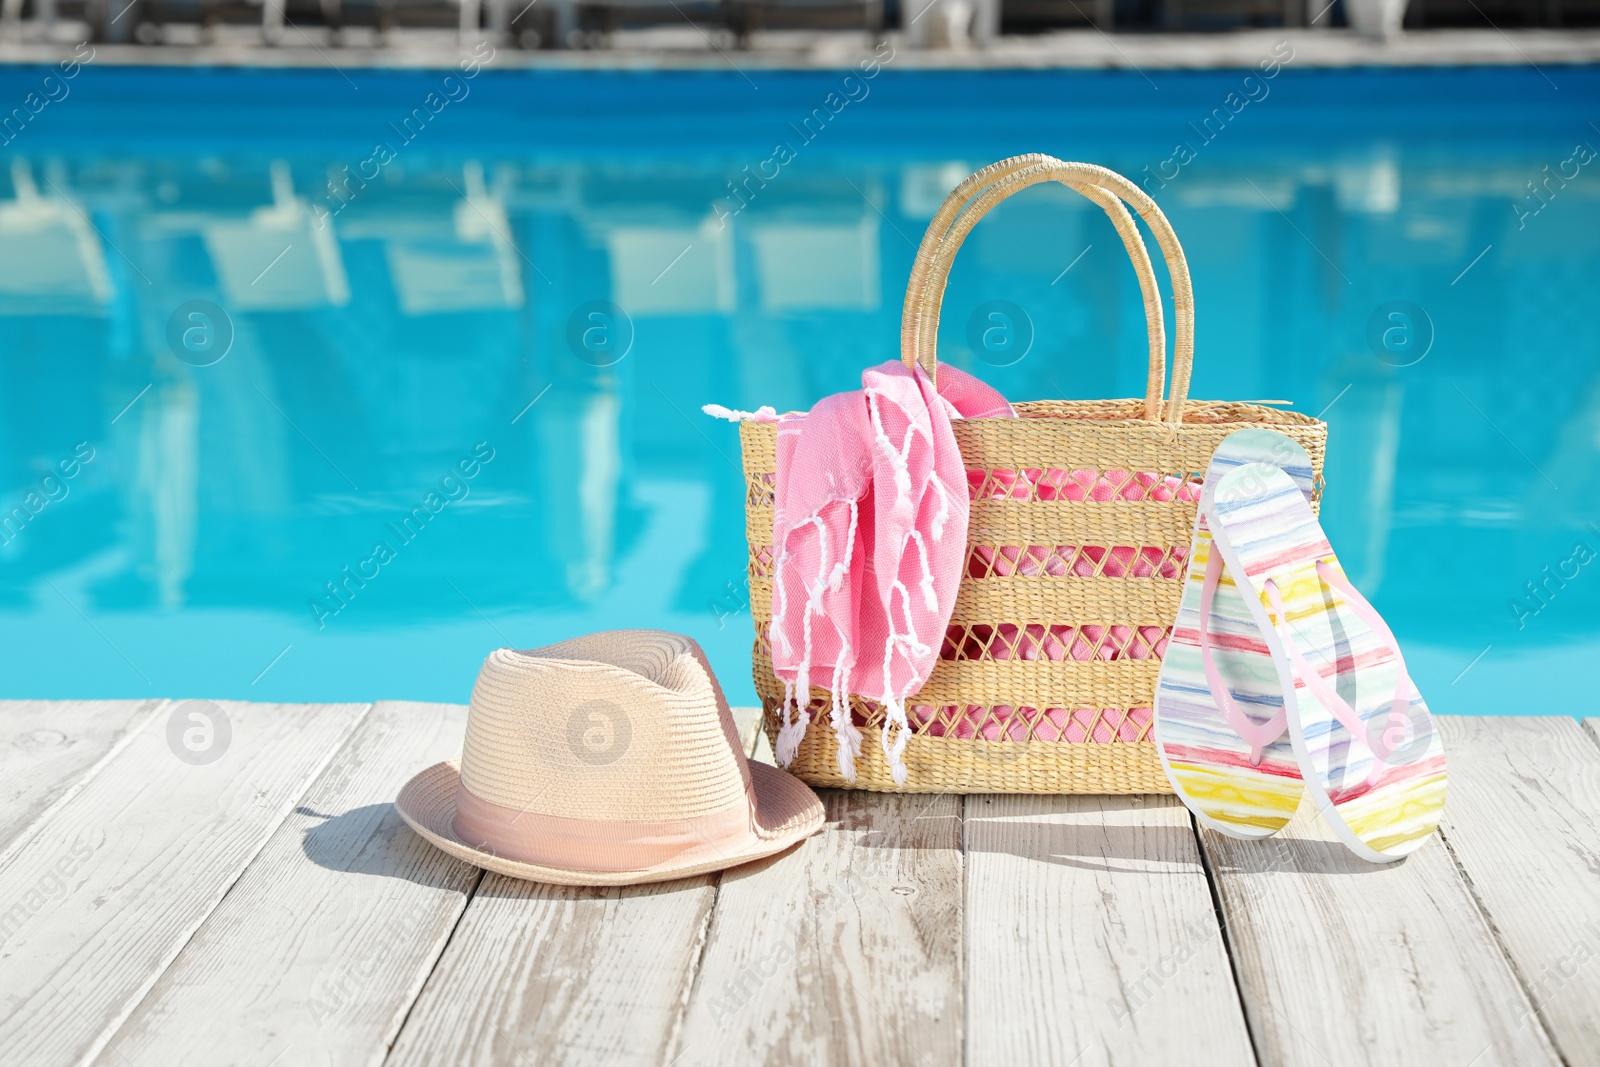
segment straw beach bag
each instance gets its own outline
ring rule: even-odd
[[[897,787],[879,745],[862,745],[854,782],[841,778],[825,689],[811,689],[806,733],[790,770],[812,785],[907,792],[1170,793],[1149,733],[1160,658],[1178,610],[1203,472],[1221,439],[1242,427],[1269,427],[1293,437],[1312,458],[1319,494],[1327,426],[1307,416],[1254,404],[1188,400],[1194,323],[1189,269],[1177,240],[1158,206],[1132,182],[1102,167],[1029,154],[997,163],[971,176],[952,192],[928,226],[911,273],[902,321],[901,360],[937,374],[935,342],[942,298],[954,256],[974,224],[998,202],[1032,184],[1057,180],[1104,208],[1130,254],[1142,293],[1149,335],[1149,372],[1144,400],[1017,402],[1017,417],[955,420],[952,427],[968,474],[971,507],[966,562],[951,623],[929,681],[905,702],[913,732],[904,754],[908,781]],[[784,687],[772,672],[768,629],[771,618],[776,425],[746,420],[740,427],[745,477],[751,609],[756,631],[753,672],[768,737],[775,742]],[[1124,201],[1147,223],[1165,258],[1174,291],[1175,335],[1171,392],[1164,400],[1165,332],[1160,296],[1146,247]],[[877,701],[851,694],[851,712],[862,731],[880,729],[885,711]]]

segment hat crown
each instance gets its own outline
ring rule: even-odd
[[[472,694],[461,766],[461,785],[481,799],[518,811],[571,818],[642,822],[693,818],[745,803],[750,780],[726,703],[702,650],[690,637],[661,631],[616,631],[594,634],[529,651],[495,650],[485,661]]]

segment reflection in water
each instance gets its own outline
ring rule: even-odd
[[[1337,401],[1341,438],[1337,448],[1331,448],[1324,472],[1329,485],[1342,486],[1360,520],[1356,536],[1341,539],[1336,546],[1342,563],[1350,577],[1369,597],[1380,597],[1384,580],[1389,540],[1393,527],[1404,386],[1393,374],[1374,373],[1358,363],[1351,373],[1368,373],[1353,383]]]
[[[10,526],[0,553],[0,630],[12,648],[4,694],[464,699],[476,660],[498,643],[528,647],[584,630],[644,624],[687,630],[706,643],[733,699],[750,701],[738,434],[699,415],[699,405],[800,407],[858,382],[861,367],[896,354],[900,300],[916,241],[945,191],[990,148],[802,156],[731,219],[713,210],[737,164],[694,152],[646,164],[409,151],[353,195],[339,152],[270,153],[54,154],[10,161],[0,202],[0,505],[10,515],[43,474],[84,440],[98,451],[62,500]],[[1286,399],[1331,421],[1325,522],[1349,569],[1413,647],[1417,674],[1442,710],[1519,710],[1530,663],[1557,663],[1576,642],[1594,643],[1600,575],[1572,576],[1533,614],[1508,605],[1582,539],[1600,548],[1600,383],[1591,329],[1600,246],[1600,195],[1579,180],[1523,227],[1507,206],[1554,150],[1533,140],[1460,159],[1378,136],[1338,154],[1218,143],[1159,193],[1192,262],[1200,317],[1195,396]],[[1136,283],[1101,212],[1054,187],[1006,203],[973,234],[954,271],[941,323],[941,358],[977,371],[1014,398],[1129,396],[1142,387],[1144,330]],[[1390,299],[1426,307],[1438,335],[1426,360],[1398,367],[1368,346],[1367,317]],[[971,350],[968,317],[995,298],[1015,302],[1033,322],[1034,349],[1013,367]],[[188,301],[214,302],[231,324],[231,349],[210,367],[171,346],[170,319]],[[495,456],[380,567],[359,568],[481,441]],[[1562,671],[1539,670],[1546,702],[1579,698]],[[1449,683],[1487,645],[1495,650],[1460,687]]]
[[[557,557],[565,562],[565,590],[582,604],[590,604],[610,588],[616,544],[616,526],[621,472],[620,417],[622,407],[613,382],[602,380],[594,390],[548,406],[542,419],[545,488],[549,496],[545,517],[548,535]]]
[[[244,220],[208,221],[203,214],[192,221],[203,235],[207,253],[228,307],[238,310],[273,311],[345,306],[351,299],[340,247],[331,227],[316,223],[308,200],[295,196],[289,164],[277,159],[269,168],[272,204],[252,210]],[[161,221],[176,229],[190,221],[178,213],[165,213]]]
[[[198,511],[197,490],[199,404],[197,390],[192,382],[180,376],[153,393],[141,409],[134,528],[149,539],[137,549],[138,558],[150,560],[156,599],[162,608],[171,609],[183,606],[186,584],[192,572]]]
[[[105,305],[112,299],[111,283],[99,237],[82,209],[52,181],[53,197],[42,197],[29,162],[14,158],[10,170],[13,198],[0,203],[0,291],[8,300],[0,306],[7,313],[41,312],[58,302],[67,307]]]

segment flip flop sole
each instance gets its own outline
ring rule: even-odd
[[[1179,611],[1163,659],[1155,696],[1153,736],[1164,770],[1177,795],[1203,825],[1233,838],[1259,839],[1279,831],[1292,817],[1304,792],[1299,765],[1286,731],[1262,748],[1259,762],[1251,764],[1252,747],[1231,724],[1208,683],[1200,641],[1200,626],[1206,626],[1214,665],[1237,708],[1258,727],[1268,722],[1283,706],[1280,678],[1256,620],[1225,569],[1218,578],[1208,618],[1202,618],[1203,589],[1214,543],[1203,513],[1196,520]],[[1205,476],[1206,484],[1246,464],[1265,462],[1286,472],[1309,499],[1313,477],[1311,461],[1302,448],[1284,435],[1262,430],[1245,430],[1229,435],[1216,450]]]
[[[1443,743],[1428,708],[1404,671],[1403,659],[1386,627],[1343,574],[1325,534],[1293,481],[1276,468],[1258,464],[1239,467],[1203,489],[1201,507],[1229,571],[1240,583],[1242,596],[1272,653],[1288,709],[1288,732],[1308,789],[1331,828],[1355,853],[1375,862],[1390,862],[1415,850],[1434,832],[1442,816],[1447,780]]]

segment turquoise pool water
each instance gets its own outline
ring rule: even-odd
[[[407,72],[144,71],[89,64],[52,88],[42,68],[0,69],[0,111],[42,88],[50,101],[7,129],[0,168],[0,696],[465,700],[485,652],[623,625],[682,629],[704,642],[734,699],[752,701],[737,433],[698,414],[699,405],[805,407],[896,352],[901,296],[916,241],[947,186],[974,167],[1024,150],[1098,162],[1148,182],[1189,252],[1199,313],[1195,397],[1284,400],[1331,423],[1324,520],[1350,574],[1393,623],[1430,702],[1441,712],[1599,714],[1589,671],[1600,648],[1600,375],[1595,278],[1600,276],[1600,73],[1593,69],[1318,72],[1279,54],[1274,71],[957,74],[881,68],[872,79],[824,72],[631,73]],[[1013,398],[1130,396],[1142,388],[1144,331],[1135,279],[1104,216],[1063,189],[1036,189],[1006,204],[978,229],[955,270],[940,336],[943,358],[981,374]]]

